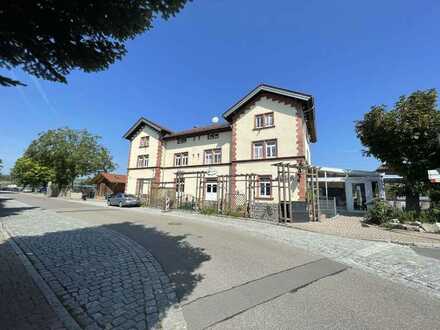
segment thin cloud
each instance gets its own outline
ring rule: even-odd
[[[51,103],[43,87],[38,80],[38,79],[33,76],[30,76],[32,81],[38,92],[48,106],[49,108],[53,113],[53,114],[57,115],[57,112]]]
[[[25,92],[23,87],[19,85],[15,87],[19,93],[23,101],[31,112],[37,112],[30,101]],[[18,80],[17,76],[13,70],[10,71],[12,77],[14,80]]]

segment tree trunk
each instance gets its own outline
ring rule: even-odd
[[[420,196],[418,192],[415,192],[411,189],[407,189],[406,192],[406,210],[420,212]]]

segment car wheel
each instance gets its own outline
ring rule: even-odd
[[[118,206],[121,207],[123,206],[122,202],[119,202]]]

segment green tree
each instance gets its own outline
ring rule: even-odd
[[[430,184],[428,178],[427,170],[440,167],[440,146],[439,142],[440,122],[440,113],[437,107],[437,94],[435,90],[417,91],[408,96],[401,96],[392,109],[388,110],[385,105],[373,106],[370,112],[365,114],[363,120],[356,121],[356,134],[365,148],[364,155],[373,156],[380,160],[404,179],[404,190],[406,197],[406,205],[409,210],[419,210],[419,197],[421,192],[426,191]]]
[[[37,162],[27,157],[22,157],[17,160],[11,172],[12,177],[19,185],[26,186],[30,186],[34,189],[40,186],[45,185],[54,178],[54,172],[49,168],[45,166],[41,165]]]
[[[109,65],[122,58],[126,53],[125,42],[135,36],[151,29],[156,18],[160,17],[166,20],[175,15],[184,7],[188,0],[134,0],[130,1],[112,0],[71,0],[67,1],[51,0],[20,1],[14,0],[2,0],[0,4],[0,66],[9,69],[17,67],[36,77],[52,81],[67,83],[66,74],[75,69],[80,69],[86,72],[92,72],[107,69]],[[7,86],[24,85],[19,81],[0,75],[0,85]]]
[[[0,159],[0,175],[1,173],[1,172],[3,168],[3,161],[4,160]]]
[[[75,130],[68,128],[60,128],[62,129],[50,130],[40,134],[38,138],[32,142],[25,152],[25,156],[53,170],[54,172],[54,178],[53,182],[57,184],[60,189],[62,189],[72,185],[74,180],[79,177],[97,173],[103,171],[111,171],[115,169],[115,165],[109,152],[106,148],[99,144],[100,137],[95,135],[90,134],[87,130]]]

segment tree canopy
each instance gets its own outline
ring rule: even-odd
[[[54,172],[49,168],[45,166],[41,165],[37,162],[27,157],[22,157],[17,160],[11,172],[12,177],[19,185],[26,186],[30,186],[34,188],[45,185],[52,180],[54,176]]]
[[[184,7],[188,0],[134,0],[130,1],[112,0],[71,0],[67,1],[47,0],[26,1],[4,0],[0,2],[0,67],[9,69],[17,67],[36,77],[52,81],[66,83],[66,75],[75,69],[80,69],[86,72],[93,72],[106,69],[109,65],[122,58],[126,53],[125,42],[139,34],[151,29],[155,18],[160,17],[166,20],[175,15]],[[20,81],[0,75],[0,85],[9,86],[23,85]]]
[[[429,185],[427,170],[440,167],[440,144],[439,140],[440,128],[440,112],[437,106],[437,92],[433,89],[424,91],[417,91],[408,96],[401,96],[392,109],[388,110],[385,105],[373,106],[369,112],[365,114],[363,120],[356,121],[356,134],[365,148],[364,153],[368,156],[374,156],[386,164],[391,169],[404,178],[405,182],[404,188],[407,199],[407,209],[418,209],[419,193]]]
[[[62,129],[50,130],[44,133],[40,134],[38,138],[32,142],[25,152],[24,156],[29,158],[41,165],[45,166],[53,170],[54,174],[53,180],[61,189],[71,185],[77,177],[90,175],[100,172],[105,172],[115,170],[115,165],[109,152],[106,148],[99,143],[100,136],[90,134],[87,130],[75,130],[68,128],[60,128]]]

